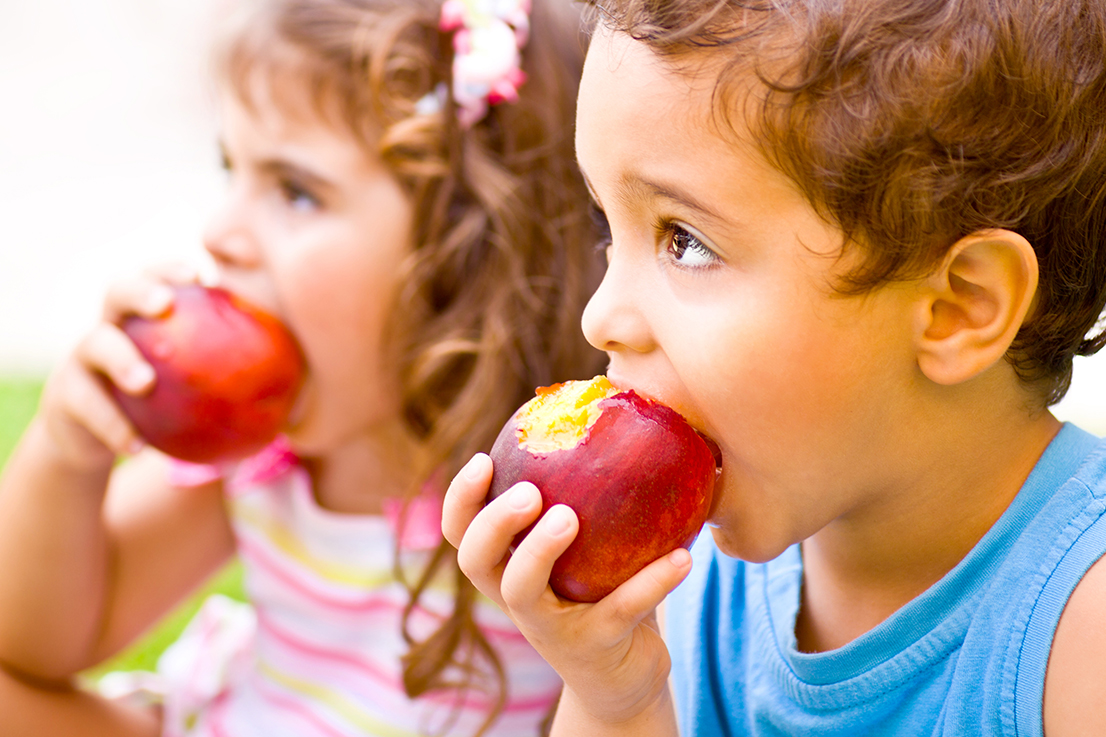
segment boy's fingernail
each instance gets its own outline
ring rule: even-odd
[[[681,547],[679,547],[669,553],[668,558],[670,564],[677,568],[685,568],[691,564],[691,557],[689,551]]]
[[[561,535],[570,528],[570,515],[568,509],[563,506],[559,505],[550,509],[546,514],[544,520],[544,524],[546,531],[552,535],[557,536]]]
[[[477,481],[482,475],[483,457],[482,453],[473,456],[465,465],[461,470],[461,474],[467,481]]]
[[[533,502],[536,489],[530,484],[518,484],[509,491],[509,503],[512,508],[516,510],[523,510],[529,508]]]

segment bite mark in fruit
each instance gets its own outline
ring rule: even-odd
[[[535,398],[526,405],[527,409],[519,414],[517,429],[520,447],[535,453],[545,453],[574,447],[582,441],[601,414],[597,401],[619,393],[604,375],[588,381],[572,381],[538,389]]]

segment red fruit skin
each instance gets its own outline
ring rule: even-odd
[[[709,515],[716,473],[714,454],[701,436],[675,410],[627,391],[598,401],[602,412],[583,440],[574,447],[537,455],[519,446],[515,422],[518,412],[505,424],[490,452],[494,467],[488,502],[497,497],[518,481],[529,480],[539,488],[543,499],[542,515],[554,504],[567,504],[579,518],[579,534],[553,566],[549,585],[560,597],[581,602],[597,602],[647,565],[678,547],[690,548]],[[530,530],[532,525],[516,537],[512,550]]]
[[[157,373],[152,391],[142,396],[127,395],[112,385],[113,397],[141,435],[151,445],[176,458],[197,463],[216,463],[239,459],[255,453],[271,442],[286,422],[303,381],[306,367],[298,344],[279,319],[220,288],[189,285],[174,287],[175,295],[170,312],[158,318],[130,317],[121,326]]]

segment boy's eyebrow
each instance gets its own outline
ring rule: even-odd
[[[716,220],[722,220],[720,215],[685,190],[648,179],[637,174],[629,173],[622,176],[619,183],[620,187],[620,197],[625,201],[637,199],[664,199],[695,211],[709,218]]]
[[[635,200],[658,198],[665,199],[701,213],[707,217],[717,220],[723,219],[716,212],[689,194],[676,188],[666,186],[636,174],[630,173],[622,176],[619,181],[619,199],[625,203],[631,203]],[[586,173],[580,168],[581,174],[588,192],[597,205],[602,209],[602,204],[593,187]]]

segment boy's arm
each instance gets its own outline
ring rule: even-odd
[[[480,453],[454,479],[447,493],[443,513],[443,533],[458,549],[458,565],[480,591],[497,603],[562,678],[564,687],[553,728],[553,735],[621,735],[671,737],[678,734],[667,682],[671,662],[656,623],[655,608],[690,570],[690,554],[682,548],[651,564],[602,600],[590,605],[559,599],[547,585],[553,563],[577,535],[578,521],[569,507],[553,506],[511,554],[508,549],[514,536],[535,520],[541,512],[541,496],[531,483],[520,483],[485,507],[484,502],[492,472],[490,458]]]
[[[1106,734],[1106,710],[1102,709],[1103,695],[1106,691],[1106,558],[1102,558],[1089,569],[1075,589],[1062,613],[1050,653],[1045,682],[1043,710],[1044,734],[1048,737],[1070,737]]]
[[[550,737],[569,737],[577,735],[586,735],[600,737],[675,737],[679,734],[672,702],[667,692],[662,697],[651,704],[648,709],[637,714],[631,719],[618,723],[593,719],[571,693],[566,689],[559,702]]]

